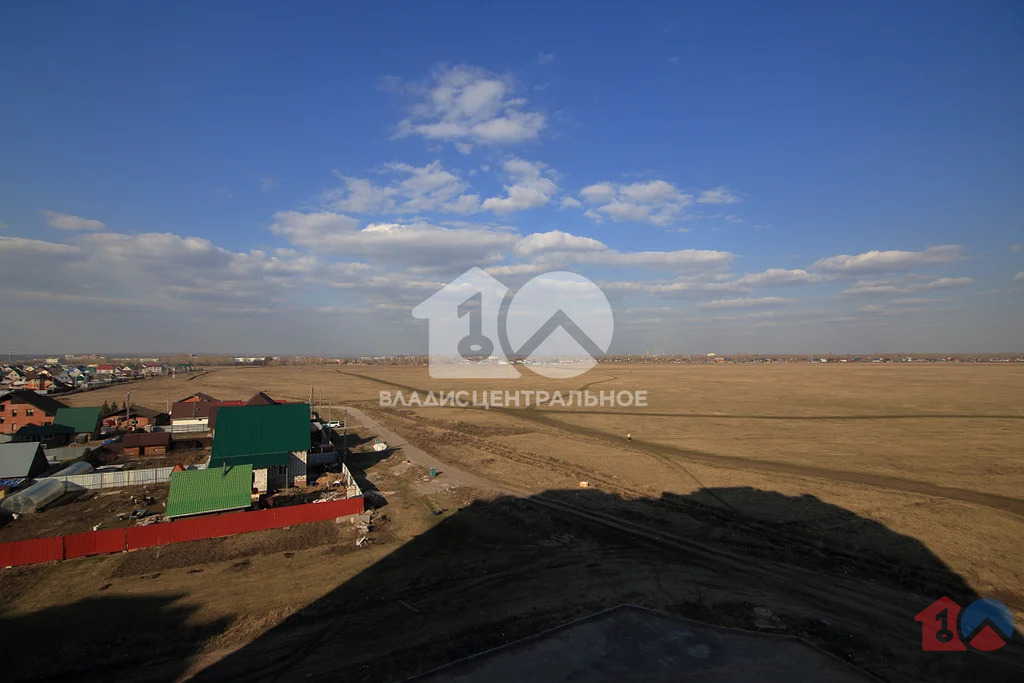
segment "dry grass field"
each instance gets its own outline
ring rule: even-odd
[[[70,397],[75,406],[122,400],[129,389],[134,402],[156,409],[199,390],[224,399],[245,398],[260,389],[280,398],[308,400],[313,385],[338,419],[343,405],[363,411],[367,424],[351,423],[364,439],[389,429],[398,447],[423,449],[482,491],[486,484],[538,500],[550,498],[694,543],[693,553],[646,555],[618,544],[630,536],[574,524],[477,493],[474,503],[445,503],[403,470],[402,450],[385,461],[365,460],[358,474],[385,491],[391,525],[371,552],[335,556],[299,542],[287,561],[257,556],[244,572],[247,583],[285,573],[317,578],[317,585],[268,596],[272,617],[248,599],[234,602],[229,584],[194,590],[180,561],[128,590],[174,591],[196,610],[189,624],[225,620],[213,636],[199,630],[189,673],[215,662],[210,679],[248,677],[263,651],[279,658],[315,622],[320,643],[342,628],[340,614],[380,620],[333,653],[356,666],[366,680],[388,680],[555,624],[603,605],[631,602],[746,629],[750,605],[766,604],[787,616],[788,632],[802,636],[890,681],[951,672],[922,655],[914,613],[942,594],[999,598],[1024,619],[1024,368],[1016,365],[800,365],[603,365],[574,380],[432,380],[423,366],[340,366],[212,369],[198,376],[146,381]],[[378,391],[520,389],[571,390],[647,390],[648,407],[624,410],[380,408]],[[8,614],[25,614],[48,604],[41,592],[67,579],[83,599],[107,575],[126,587],[116,558],[78,562],[92,580],[62,578],[70,569],[24,570],[0,585]],[[212,561],[198,566],[208,574],[241,570]],[[373,653],[395,653],[383,670]],[[466,613],[465,604],[491,605]],[[162,567],[157,556],[146,571]]]

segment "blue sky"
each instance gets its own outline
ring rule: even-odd
[[[18,352],[128,351],[351,354],[425,351],[426,325],[409,314],[414,306],[471,265],[483,267],[511,288],[553,268],[580,272],[603,286],[616,314],[615,352],[839,352],[1020,350],[1024,335],[1024,167],[1024,11],[1018,3],[669,3],[623,6],[610,3],[460,4],[300,3],[283,6],[220,2],[215,9],[168,3],[7,3],[0,11],[0,130],[0,297],[1,344]]]

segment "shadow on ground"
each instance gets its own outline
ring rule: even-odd
[[[923,653],[920,626],[913,617],[942,595],[965,606],[981,597],[920,542],[812,496],[791,497],[750,488],[724,488],[652,499],[628,499],[590,489],[545,492],[529,499],[502,498],[476,502],[442,518],[430,529],[246,646],[199,673],[198,681],[342,678],[351,681],[395,681],[418,675],[463,657],[503,645],[616,605],[632,604],[711,624],[797,636],[884,680],[1024,680],[1019,634],[998,652]],[[1020,609],[1018,595],[999,596]],[[557,680],[557,662],[552,662],[551,675]],[[740,511],[758,510],[756,517]]]
[[[144,595],[133,597],[116,596],[92,598],[22,616],[0,616],[0,640],[4,647],[3,679],[9,681],[34,680],[113,680],[130,677],[140,680],[172,680],[183,673],[187,665],[187,656],[201,643],[225,629],[230,621],[225,619],[198,625],[189,622],[195,608],[177,602],[182,595]],[[159,667],[160,673],[158,677],[136,676],[139,666]]]

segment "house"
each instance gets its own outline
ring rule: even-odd
[[[221,512],[246,508],[251,505],[253,482],[253,468],[247,463],[200,470],[173,471],[171,475],[170,486],[165,515],[169,519],[207,513]]]
[[[170,416],[166,413],[140,406],[134,405],[124,407],[119,410],[110,412],[102,416],[102,425],[120,431],[127,431],[138,430],[153,426],[162,426],[170,423]]]
[[[32,478],[46,472],[49,468],[43,449],[39,443],[25,442],[27,443],[12,443],[0,444],[0,479]]]
[[[201,402],[220,403],[219,399],[207,394],[200,392],[198,392],[176,402],[178,403]]]
[[[205,400],[186,400],[172,404],[170,416],[172,431],[207,431],[212,428],[211,419],[217,412],[218,403]]]
[[[303,403],[226,407],[219,408],[209,468],[214,469],[226,465],[250,464],[254,472],[254,487],[261,492],[271,489],[305,485],[309,449],[311,444],[309,423],[310,405]]]
[[[26,425],[46,425],[52,423],[58,409],[65,407],[63,403],[52,398],[27,389],[16,389],[0,397],[0,433],[13,434]]]
[[[170,446],[170,440],[171,434],[167,432],[139,432],[128,433],[122,437],[120,444],[123,455],[131,457],[157,457],[165,455]]]
[[[45,448],[66,446],[75,440],[76,435],[72,427],[53,423],[43,425],[29,424],[20,428],[13,435],[12,442],[32,442],[41,444]]]
[[[157,377],[165,374],[165,366],[159,363],[144,363],[141,370],[141,374],[145,377]]]
[[[63,407],[58,410],[52,422],[56,425],[62,425],[73,428],[75,436],[84,436],[91,440],[99,436],[101,406],[91,406],[89,407]]]
[[[248,406],[265,405],[272,405],[280,403],[261,391],[246,401],[244,405]]]
[[[101,364],[96,367],[96,373],[97,377],[103,377],[110,378],[114,375],[117,370],[116,366],[112,364]]]

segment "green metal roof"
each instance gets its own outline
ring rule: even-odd
[[[212,450],[212,461],[241,456],[287,453],[294,451],[307,451],[310,447],[310,408],[307,403],[251,406],[220,406],[217,411],[217,419]]]
[[[221,456],[211,456],[208,466],[209,468],[220,467],[226,462],[229,466],[244,464],[248,464],[254,469],[265,468],[274,465],[286,465],[289,461],[290,452],[254,454],[231,456],[227,457]]]
[[[72,428],[78,434],[95,432],[99,426],[101,406],[92,406],[90,407],[63,407],[58,409],[53,420],[54,424],[67,426]]]
[[[171,473],[170,487],[165,516],[170,518],[244,508],[250,506],[252,485],[252,467],[246,464],[223,468],[219,467],[200,470],[188,470]]]

